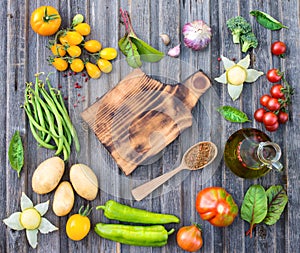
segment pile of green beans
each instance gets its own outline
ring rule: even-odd
[[[25,97],[24,108],[29,120],[29,125],[33,136],[41,147],[44,147],[51,150],[56,150],[55,155],[63,154],[64,160],[68,160],[71,152],[71,144],[73,139],[76,151],[80,152],[80,145],[76,131],[71,121],[60,91],[52,87],[48,76],[46,79],[46,83],[48,87],[48,91],[46,90],[45,85],[39,78],[39,74],[35,74],[36,78],[34,88],[32,83],[27,83],[25,91]]]

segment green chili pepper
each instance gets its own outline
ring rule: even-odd
[[[251,11],[250,14],[256,18],[257,22],[266,28],[272,30],[278,30],[282,28],[287,28],[288,30],[288,27],[284,25],[277,20],[273,18],[273,17],[266,13],[261,11],[255,10],[253,11]]]
[[[97,206],[96,209],[103,209],[104,211],[104,215],[109,219],[117,220],[125,222],[141,223],[146,224],[161,224],[174,223],[178,223],[180,222],[179,218],[173,215],[167,214],[165,214],[155,213],[144,210],[131,207],[119,203],[113,200],[110,200],[106,202],[104,206]]]
[[[110,224],[98,223],[95,227],[95,232],[100,236],[107,239],[126,244],[137,246],[143,246],[156,247],[163,246],[167,244],[168,236],[174,232],[174,229],[172,229],[168,232],[162,225],[142,226],[136,226],[117,224]]]

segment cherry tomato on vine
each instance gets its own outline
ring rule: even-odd
[[[88,74],[91,78],[96,79],[100,77],[101,76],[101,72],[99,68],[96,65],[89,62],[87,62],[85,66]]]
[[[267,73],[266,75],[268,80],[273,83],[278,82],[282,79],[283,74],[277,69],[270,69]]]
[[[271,111],[276,111],[280,109],[280,104],[278,100],[279,99],[274,98],[270,98],[268,102],[266,107]]]
[[[100,42],[96,40],[89,40],[84,43],[84,47],[87,51],[91,53],[95,53],[101,50],[102,46]]]
[[[65,71],[68,67],[68,62],[65,60],[61,58],[57,57],[52,60],[52,65],[59,71]]]
[[[275,124],[271,125],[265,125],[266,130],[270,131],[268,132],[273,132],[277,130],[279,126],[279,124],[277,121]]]
[[[278,123],[278,119],[276,114],[272,112],[266,112],[263,117],[263,122],[265,126],[271,126],[275,124],[277,121]]]
[[[76,241],[82,240],[89,233],[91,224],[89,219],[88,216],[91,210],[88,205],[85,210],[82,213],[83,205],[79,210],[78,214],[74,214],[68,218],[68,220],[66,226],[66,232],[68,237],[73,240]]]
[[[271,51],[273,55],[277,55],[278,56],[283,57],[286,51],[286,45],[285,43],[280,41],[278,41],[274,42],[271,46]]]
[[[272,86],[270,90],[270,93],[273,98],[282,98],[284,97],[284,93],[282,92],[283,86],[280,84],[276,84]]]
[[[72,45],[74,46],[69,46],[67,49],[67,51],[69,55],[69,56],[74,57],[79,57],[81,55],[81,51],[82,52],[80,47],[78,46]]]
[[[53,55],[57,56],[61,56],[61,57],[65,56],[66,52],[63,45],[59,44],[56,44],[52,45],[50,49],[52,50],[50,51],[54,54]]]
[[[81,34],[82,36],[86,36],[90,34],[91,29],[89,24],[85,23],[81,23],[77,25],[74,28],[74,30]]]
[[[54,7],[50,6],[40,6],[32,12],[30,20],[30,24],[34,32],[38,33],[38,34],[43,36],[47,36],[55,34],[58,30],[61,24],[61,18],[58,12]]]
[[[289,116],[287,112],[281,111],[280,111],[277,116],[278,118],[278,122],[282,124],[285,124],[288,120]]]
[[[76,31],[68,31],[66,35],[66,39],[67,39],[69,45],[79,45],[83,40],[83,36],[79,33]]]
[[[80,58],[77,58],[73,59],[70,65],[71,70],[77,73],[82,72],[84,68],[84,64],[82,60]]]
[[[254,117],[257,122],[263,122],[263,117],[266,112],[267,111],[263,108],[260,108],[256,110],[254,114]]]
[[[105,73],[110,73],[112,70],[112,65],[108,60],[102,59],[100,58],[97,62],[97,64],[101,71]]]
[[[101,50],[99,54],[100,58],[102,58],[108,60],[112,60],[116,58],[117,56],[117,50],[114,48],[105,48]]]
[[[68,45],[69,44],[68,41],[66,34],[65,34],[59,37],[60,44],[61,43],[63,45]]]
[[[188,251],[189,252],[194,252],[199,250],[202,246],[203,245],[202,232],[201,228],[197,224],[193,224],[195,225],[181,227],[178,232],[176,238],[178,246],[184,250]]]
[[[266,94],[264,96],[263,94],[260,98],[260,103],[261,105],[266,107],[268,102],[271,98],[272,97]]]

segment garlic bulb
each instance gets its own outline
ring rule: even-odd
[[[212,33],[211,34],[211,29],[204,21],[200,20],[195,20],[195,21],[188,23],[183,26],[182,32],[184,36],[184,45],[194,50],[200,50],[206,47],[209,43],[211,39]]]
[[[168,51],[168,55],[172,57],[178,57],[180,54],[180,44],[178,44],[178,45],[172,48]]]
[[[166,34],[162,34],[158,36],[162,37],[161,38],[163,42],[166,46],[170,43],[170,39],[168,35]]]

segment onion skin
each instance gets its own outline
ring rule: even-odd
[[[184,36],[184,43],[187,47],[192,49],[196,51],[203,49],[208,45],[211,40],[212,32],[211,34],[211,29],[204,21],[200,20],[195,20],[195,21],[188,23],[183,26],[182,32]]]

